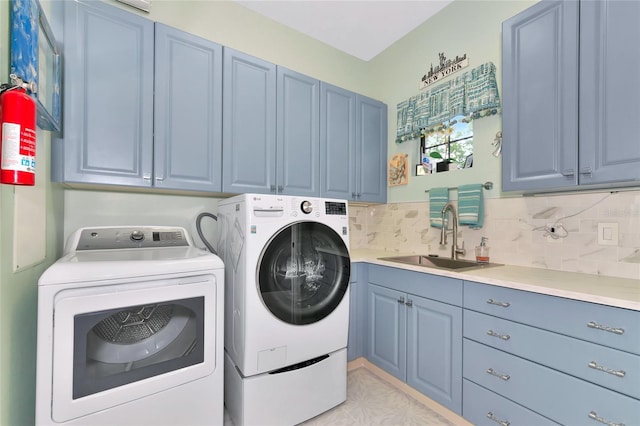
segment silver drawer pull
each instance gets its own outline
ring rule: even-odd
[[[506,308],[510,306],[510,303],[507,302],[495,301],[492,299],[488,299],[486,303],[489,304],[495,305]]]
[[[407,307],[411,308],[413,304],[413,301],[410,299],[409,298],[405,304]]]
[[[405,303],[405,299],[404,297],[400,297],[397,301],[398,303],[403,304]]]
[[[505,420],[501,420],[495,416],[492,412],[488,412],[486,417],[489,419],[502,426],[509,426],[510,424],[510,422]]]
[[[624,329],[620,328],[607,326],[595,323],[594,321],[591,321],[586,325],[590,328],[601,330],[609,332],[616,334],[621,335],[624,333]]]
[[[507,381],[510,379],[510,375],[504,374],[502,374],[496,371],[491,368],[490,368],[485,371],[489,374],[499,378],[502,380]]]
[[[594,361],[592,361],[588,363],[588,367],[597,370],[622,378],[627,374],[624,370],[616,370],[612,369],[599,365]]]
[[[607,420],[601,417],[599,417],[595,411],[592,411],[588,413],[588,417],[593,420],[595,420],[601,423],[605,424],[609,426],[625,426],[624,423],[615,423]]]
[[[492,330],[488,330],[487,333],[487,335],[494,337],[496,337],[506,341],[510,339],[510,335],[502,335]]]

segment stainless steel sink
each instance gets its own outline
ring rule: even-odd
[[[495,263],[480,263],[468,260],[459,259],[459,260],[448,258],[426,255],[412,255],[408,256],[382,257],[378,259],[387,261],[432,268],[462,271],[499,266],[503,266],[503,264]]]

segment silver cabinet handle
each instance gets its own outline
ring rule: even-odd
[[[144,174],[143,175],[143,180],[151,180],[151,178],[150,174],[146,173]]]
[[[491,368],[490,368],[485,371],[489,374],[499,378],[502,380],[507,381],[510,379],[510,375],[504,374],[502,374],[496,371]]]
[[[352,199],[356,199],[357,197],[356,193],[354,192],[352,192],[351,196],[352,194]]]
[[[486,303],[489,304],[495,305],[506,308],[510,306],[510,303],[508,302],[495,301],[492,299],[488,299]]]
[[[404,297],[400,297],[397,301],[398,303],[403,304],[405,303],[405,299]]]
[[[592,176],[592,168],[590,167],[585,167],[581,169],[580,172],[581,175],[585,175]]]
[[[588,363],[588,367],[596,370],[600,371],[622,378],[627,374],[624,370],[616,370],[612,369],[599,365],[594,361],[592,361]]]
[[[590,411],[587,416],[591,419],[607,425],[610,426],[625,426],[625,424],[623,423],[615,423],[598,416],[596,412],[594,411]]]
[[[276,191],[276,186],[274,185],[270,185],[270,192],[275,193]]]
[[[284,189],[283,185],[279,185],[277,188],[279,193],[282,193]]]
[[[496,337],[506,341],[510,339],[510,335],[502,335],[493,331],[494,330],[488,330],[487,333],[487,335],[494,337]]]
[[[496,423],[497,423],[502,426],[509,426],[510,424],[510,422],[505,420],[501,420],[495,416],[492,412],[488,412],[486,417]]]
[[[405,303],[407,307],[412,307],[413,303],[414,302],[410,299],[408,299],[406,303]]]
[[[567,177],[573,177],[575,174],[574,169],[568,169],[561,172],[562,176]]]
[[[160,176],[161,177],[156,177],[155,179],[156,181],[160,181],[160,182],[164,180],[164,177]]]
[[[591,321],[586,325],[590,328],[601,330],[609,332],[616,334],[621,335],[625,332],[623,328],[612,327],[599,324],[598,324],[593,321]]]

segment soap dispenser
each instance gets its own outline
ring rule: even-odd
[[[475,247],[476,261],[479,263],[488,263],[490,258],[489,255],[489,248],[486,244],[488,239],[485,237],[481,237],[481,241],[480,245]]]

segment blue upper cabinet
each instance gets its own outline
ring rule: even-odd
[[[360,95],[356,96],[356,116],[357,120],[356,141],[356,178],[357,188],[356,195],[358,201],[385,203],[387,194],[386,169],[387,135],[387,106],[381,102]]]
[[[65,6],[65,65],[64,139],[54,142],[52,153],[54,179],[67,182],[218,192],[222,190],[222,46],[100,2],[66,1]]]
[[[154,186],[161,188],[196,190],[211,192],[220,192],[222,184],[222,46],[212,42],[161,24],[155,23],[155,97],[154,120]]]
[[[383,103],[326,83],[321,83],[320,133],[321,147],[321,195],[328,197],[339,198],[355,201],[385,203],[386,199],[387,106]]]
[[[154,22],[100,2],[85,2],[67,1],[64,8],[65,95],[64,108],[64,140],[55,141],[52,154],[54,179],[70,182],[144,186],[151,186],[153,139]]]
[[[640,82],[640,51],[628,42],[640,38],[640,3],[621,0],[593,1],[552,0],[540,2],[503,23],[503,190],[533,192],[632,185],[640,181],[640,145],[635,137],[640,130],[640,106],[638,102]]]
[[[276,65],[229,48],[224,48],[223,115],[223,192],[244,193],[248,192],[265,193],[275,192],[276,188],[275,172],[276,138]]]
[[[503,86],[502,90],[503,102],[503,191],[550,189],[577,184],[578,122],[578,22],[579,3],[575,1],[542,1],[503,23]]]
[[[582,1],[580,8],[580,118],[580,135],[579,176],[580,184],[597,184],[636,181],[640,180],[640,112],[640,51],[638,44],[640,38],[640,1]]]
[[[321,168],[323,172],[321,187],[321,193],[323,197],[338,198],[352,200],[356,199],[355,165],[356,147],[356,93],[322,82],[321,87],[320,135],[321,139]]]
[[[282,67],[277,67],[277,117],[276,180],[277,192],[281,194],[319,197],[320,193],[320,171],[319,114],[320,102],[319,98],[320,84],[318,80]]]

